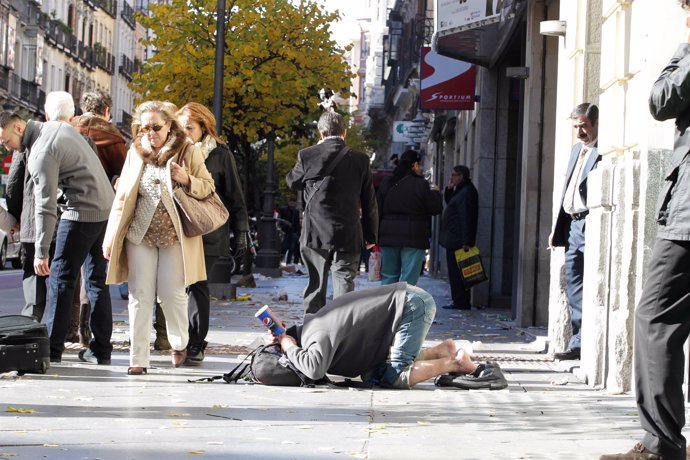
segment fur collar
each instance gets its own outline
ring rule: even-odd
[[[169,159],[182,152],[189,142],[185,136],[178,136],[170,132],[170,135],[168,139],[157,155],[153,155],[153,150],[147,135],[138,136],[135,140],[133,144],[136,151],[141,157],[145,163],[150,163],[159,166],[164,166]]]

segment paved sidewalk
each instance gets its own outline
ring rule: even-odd
[[[439,307],[428,338],[428,346],[450,337],[473,352],[478,359],[498,360],[510,384],[504,391],[440,389],[428,381],[410,391],[264,387],[259,385],[214,383],[190,384],[187,379],[223,374],[233,367],[240,357],[228,352],[260,343],[266,332],[252,315],[262,305],[268,302],[282,319],[291,323],[301,319],[301,292],[306,282],[305,276],[287,275],[278,279],[257,277],[257,289],[238,288],[238,295],[251,294],[251,301],[216,301],[212,307],[209,355],[201,368],[171,368],[169,355],[155,355],[148,376],[127,377],[128,354],[115,352],[112,366],[94,366],[78,362],[75,349],[65,353],[62,363],[51,368],[46,375],[0,378],[0,458],[101,459],[197,458],[230,459],[318,459],[341,458],[382,459],[596,459],[602,453],[629,450],[640,434],[632,395],[614,396],[587,387],[572,374],[564,372],[545,355],[545,329],[515,329],[506,311],[480,310],[469,312],[443,310],[440,306],[450,302],[447,282],[423,276],[419,285],[433,294]],[[116,345],[126,340],[127,326],[126,303],[113,290]],[[361,276],[356,283],[359,290],[374,285]],[[8,307],[0,300],[0,314],[10,314]],[[287,294],[287,302],[276,301]]]

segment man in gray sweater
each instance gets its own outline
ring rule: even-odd
[[[82,360],[100,364],[110,364],[111,358],[112,311],[109,292],[105,284],[106,264],[101,248],[106,225],[114,195],[113,191],[96,154],[80,134],[67,123],[52,121],[42,123],[33,121],[25,122],[11,112],[1,112],[0,117],[0,142],[9,149],[30,152],[26,165],[34,185],[36,235],[34,265],[35,273],[40,276],[50,276],[47,309],[50,334],[50,360],[54,363],[60,362],[64,348],[64,340],[69,327],[71,305],[77,274],[84,263],[87,288],[92,305],[91,326],[94,337],[86,351],[79,354]],[[58,204],[62,210],[55,241],[55,254],[50,268],[48,263],[49,249],[56,225]]]
[[[447,373],[473,373],[477,367],[464,350],[457,350],[453,341],[449,339],[432,348],[422,349],[423,343],[435,315],[435,303],[431,295],[417,287],[402,282],[346,294],[334,300],[316,313],[306,313],[303,325],[293,327],[277,338],[291,363],[310,379],[319,380],[328,373],[348,377],[361,377],[364,382],[391,388],[407,389],[422,381]]]

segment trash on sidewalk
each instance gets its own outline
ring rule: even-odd
[[[248,294],[243,294],[239,295],[234,299],[237,301],[248,301],[252,299],[252,294],[250,293],[246,293]]]
[[[556,386],[563,386],[568,384],[569,382],[569,380],[567,376],[565,376],[563,377],[558,379],[554,379],[550,381],[550,384]]]

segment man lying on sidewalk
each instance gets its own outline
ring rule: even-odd
[[[351,378],[361,376],[364,382],[391,388],[408,389],[418,383],[443,374],[452,373],[468,374],[478,369],[464,350],[457,350],[453,341],[449,339],[432,348],[422,349],[423,342],[434,319],[436,306],[432,296],[420,288],[402,282],[360,291],[351,292],[339,297],[315,313],[305,315],[303,325],[293,326],[276,339],[293,365],[310,379],[318,380],[324,377],[327,373]]]

